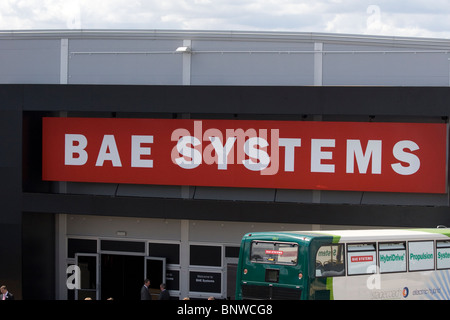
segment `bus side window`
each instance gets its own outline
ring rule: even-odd
[[[379,251],[378,253],[379,257],[379,261],[380,273],[402,272],[406,272],[406,260],[407,262],[406,246],[405,242],[398,242],[396,243],[379,243]]]
[[[450,241],[437,241],[436,245],[437,247],[437,255],[436,253],[437,261],[437,269],[450,269]]]
[[[377,260],[376,253],[376,248],[374,243],[361,243],[359,244],[348,244],[347,248],[348,268],[348,275],[355,275],[376,273]]]
[[[316,277],[326,277],[343,276],[345,275],[344,258],[344,249],[343,244],[334,244],[332,245],[325,245],[320,247],[316,255],[316,264],[315,273]]]

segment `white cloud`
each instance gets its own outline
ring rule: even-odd
[[[68,28],[95,29],[173,29],[287,31],[390,35],[388,36],[416,36],[450,38],[450,3],[446,0],[427,1],[423,0],[395,1],[382,0],[375,2],[368,0],[319,0],[315,1],[297,0],[169,0],[163,1],[147,0],[0,0],[0,29],[8,30],[25,29],[64,29]]]

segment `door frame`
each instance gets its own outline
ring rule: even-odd
[[[143,279],[148,278],[147,271],[148,260],[157,261],[161,261],[162,263],[163,272],[162,275],[162,283],[166,283],[166,269],[167,267],[166,262],[166,258],[164,257],[146,256],[144,258],[144,275]],[[158,287],[159,289],[159,285],[158,283]]]
[[[97,253],[75,253],[75,263],[79,268],[79,257],[95,257],[96,264],[95,268],[96,278],[95,289],[85,289],[81,288],[79,289],[75,288],[75,300],[78,300],[78,295],[79,291],[88,291],[95,292],[95,300],[101,299],[100,298],[100,294],[101,290],[100,285],[101,281],[100,280],[100,267],[99,254]],[[83,276],[80,268],[80,283]]]

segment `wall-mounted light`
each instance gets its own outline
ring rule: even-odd
[[[191,52],[191,48],[188,46],[180,46],[182,47],[178,47],[175,51],[177,53],[189,53]]]

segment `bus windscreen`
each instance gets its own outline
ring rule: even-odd
[[[294,243],[281,242],[259,241],[253,241],[251,245],[251,250],[250,257],[251,262],[258,263],[280,264],[287,265],[297,265],[298,249],[298,245]]]

